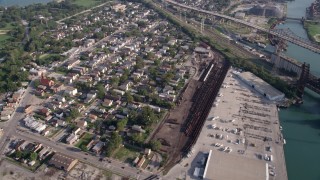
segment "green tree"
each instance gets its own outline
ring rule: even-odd
[[[80,114],[78,110],[79,109],[72,108],[74,109],[71,109],[70,113],[70,117],[73,119],[77,118]]]
[[[81,144],[80,149],[85,152],[88,151],[87,146],[83,144]]]
[[[16,150],[15,157],[19,159],[22,157],[22,152],[18,150],[17,152]]]
[[[35,161],[37,159],[38,155],[36,152],[34,152],[30,154],[30,160]]]
[[[103,84],[99,83],[96,88],[97,88],[98,94],[97,92],[97,97],[100,99],[104,99],[105,95],[105,86],[104,88]]]
[[[111,84],[114,86],[118,86],[119,85],[119,81],[120,81],[118,77],[112,77],[110,80]]]
[[[160,141],[156,140],[152,140],[151,142],[150,140],[149,146],[150,144],[150,148],[154,151],[156,151],[160,150],[161,146],[161,145]]]
[[[132,95],[130,93],[126,93],[125,95],[127,102],[128,103],[132,103],[134,99]]]
[[[117,124],[117,130],[119,131],[123,131],[123,130],[126,125],[128,121],[128,119],[126,118],[123,119],[118,121]]]
[[[115,150],[119,147],[122,142],[122,138],[117,132],[113,132],[112,134],[106,150],[106,154],[107,156],[111,156],[113,151]]]

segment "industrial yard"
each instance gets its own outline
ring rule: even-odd
[[[286,169],[283,148],[285,141],[282,137],[281,130],[281,126],[279,125],[278,110],[275,102],[268,100],[267,97],[261,94],[238,77],[239,72],[235,71],[234,69],[230,69],[225,79],[212,107],[196,143],[186,157],[167,174],[167,179],[188,177],[192,179],[206,178],[211,179],[227,178],[237,177],[237,179],[287,179]]]

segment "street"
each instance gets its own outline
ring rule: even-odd
[[[107,161],[100,162],[98,157],[93,156],[89,155],[85,155],[82,151],[78,152],[72,151],[72,146],[69,146],[60,142],[54,143],[50,140],[44,137],[37,134],[33,134],[32,132],[28,131],[22,131],[18,128],[19,124],[19,120],[23,119],[25,115],[22,111],[22,107],[26,106],[28,104],[32,101],[32,94],[30,93],[32,89],[33,81],[32,81],[22,97],[20,103],[17,107],[15,112],[13,114],[11,120],[2,123],[1,126],[4,130],[3,129],[3,134],[0,140],[0,153],[3,158],[5,146],[9,142],[9,138],[15,137],[27,140],[31,142],[37,142],[41,143],[45,146],[50,147],[57,152],[60,152],[67,155],[80,160],[81,161],[92,165],[105,170],[111,171],[124,176],[139,179],[143,179],[153,174],[147,171],[141,171],[138,169],[130,167],[127,164],[114,160],[110,163],[105,162]]]

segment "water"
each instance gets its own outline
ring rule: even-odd
[[[296,105],[285,110],[280,110],[280,119],[284,130],[283,131],[287,143],[285,146],[285,153],[288,175],[289,180],[320,180],[320,155],[318,154],[320,151],[320,96],[307,89],[304,98],[304,104],[298,107]],[[287,55],[300,61],[310,63],[311,71],[315,75],[320,76],[320,55],[294,45],[290,44],[286,53]],[[300,18],[305,15],[305,9],[315,0],[297,0],[288,3],[288,8],[287,17],[296,17]],[[301,24],[296,21],[287,21],[284,25],[280,25],[279,28],[290,28],[295,34],[307,39],[307,35]]]
[[[53,0],[0,0],[0,6],[5,6],[5,7],[17,5],[20,6],[25,6],[36,3],[47,3]]]

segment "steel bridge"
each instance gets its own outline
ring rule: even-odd
[[[225,15],[214,12],[208,11],[194,7],[189,6],[182,4],[176,2],[171,0],[164,0],[164,3],[168,3],[181,8],[194,11],[205,14],[217,17],[235,22],[255,29],[261,32],[269,34],[277,37],[283,40],[290,42],[306,49],[308,49],[319,54],[320,54],[320,46],[313,43],[308,40],[301,38],[297,36],[293,33],[286,30],[277,30],[267,29],[242,20],[238,19]]]

